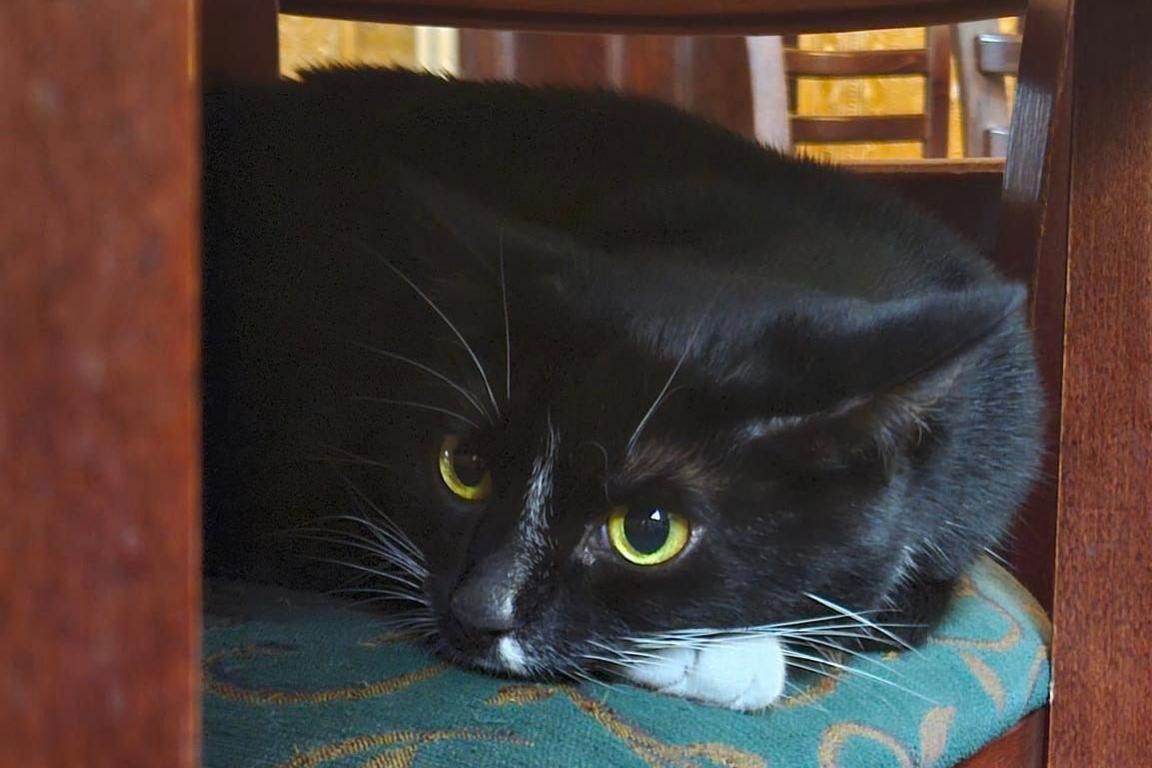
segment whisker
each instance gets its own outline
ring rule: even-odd
[[[359,524],[368,528],[374,535],[376,539],[370,539],[351,532],[338,529],[316,528],[304,527],[293,530],[329,533],[337,532],[341,535],[355,537],[366,543],[377,543],[394,548],[388,551],[397,565],[401,565],[415,577],[424,578],[429,574],[423,563],[423,555],[410,542],[406,542],[403,534],[379,528],[365,519],[350,515],[341,515],[319,518],[313,522],[345,521]]]
[[[503,231],[501,230],[499,238],[499,265],[504,321],[506,348],[506,401],[510,401],[511,354],[510,345],[510,329],[504,251]]]
[[[304,540],[333,544],[370,553],[379,556],[390,564],[395,564],[389,554],[369,545],[362,544],[346,539],[316,535],[301,535],[294,537]],[[405,574],[397,573],[386,573],[379,576],[418,590],[423,588],[422,584],[409,578]]]
[[[310,559],[320,562],[346,567],[350,569],[373,575],[374,576],[388,578],[388,573],[360,564],[328,558],[322,558],[318,557]],[[410,600],[431,607],[427,598],[419,595],[410,594],[397,591],[388,590],[387,592],[395,594],[398,598]]]
[[[343,515],[338,518],[363,526],[379,541],[397,548],[410,560],[418,565],[422,571],[427,571],[424,567],[424,556],[417,546],[410,540],[406,533],[385,515],[377,510],[375,510],[384,524],[384,528],[364,518],[351,515]]]
[[[347,475],[340,473],[343,481],[348,489],[365,505],[376,514],[381,521],[387,528],[381,529],[366,520],[354,517],[349,518],[372,529],[379,535],[389,536],[416,560],[422,564],[424,560],[424,554],[403,529],[386,513],[365,494]]]
[[[907,679],[907,676],[899,672],[889,664],[880,659],[862,652],[854,650],[833,642],[809,637],[798,642],[805,644],[813,644],[828,648],[837,652],[846,654],[867,662],[874,664],[899,677]]]
[[[885,628],[869,620],[859,613],[854,612],[827,599],[810,593],[805,593],[806,596],[830,609],[838,612],[849,618],[856,620],[861,624],[876,630],[880,632],[903,647],[908,650],[914,650],[912,646]]]
[[[375,255],[390,270],[408,285],[440,318],[449,328],[460,342],[475,365],[482,379],[493,406],[498,416],[502,415],[485,370],[474,350],[457,327],[431,298],[404,272],[376,249],[358,238],[352,237],[355,242]]]
[[[626,446],[626,453],[631,454],[645,426],[665,398],[674,379],[686,359],[691,347],[690,341],[676,364],[663,387],[631,435]]]
[[[859,632],[831,631],[821,631],[815,628],[801,632],[789,633],[781,633],[781,637],[788,638],[797,638],[801,640],[814,636],[817,637],[840,637],[871,641],[893,648],[902,648],[901,646],[888,638],[869,633]]]
[[[838,669],[848,673],[872,680],[899,690],[929,703],[940,704],[937,701],[885,678],[849,665],[841,664],[822,657],[799,653],[793,649],[785,648],[782,653],[788,659],[799,659]]]
[[[470,425],[476,430],[480,429],[479,425],[471,419],[453,410],[428,404],[413,401],[401,400],[363,396],[357,396],[352,398],[353,400],[410,407],[416,409],[434,412],[450,416]]]
[[[770,632],[777,629],[833,621],[842,621],[845,617],[841,612],[818,617],[801,619],[762,625],[756,625],[745,627],[736,627],[728,629],[708,628],[692,628],[676,630],[670,630],[656,634],[663,636],[680,636],[689,635],[694,636],[736,632],[747,632],[751,633]],[[884,608],[860,611],[861,615],[880,613],[886,612]],[[840,626],[860,626],[858,624]]]
[[[408,364],[436,378],[450,387],[458,393],[470,404],[474,407],[481,416],[490,419],[490,414],[482,407],[480,402],[473,394],[441,372],[411,358],[386,350],[359,343],[356,345],[374,354]]]

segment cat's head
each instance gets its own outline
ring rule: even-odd
[[[366,495],[404,531],[397,535],[378,517],[366,537],[399,564],[397,590],[416,598],[424,615],[415,620],[452,659],[488,669],[518,674],[576,674],[623,659],[614,652],[679,631],[791,625],[809,619],[843,629],[842,638],[869,633],[863,613],[900,600],[900,590],[948,523],[968,524],[947,512],[950,499],[926,498],[922,476],[960,431],[990,343],[1017,328],[1021,289],[992,285],[876,303],[805,291],[744,270],[708,266],[679,254],[610,255],[507,223],[450,233],[435,262],[393,262],[394,298],[424,320],[403,328],[404,354],[390,357],[387,426],[373,426],[380,453],[391,453],[379,492]],[[936,573],[952,576],[1000,533],[1002,520],[955,540]],[[989,488],[972,487],[971,498],[991,498]],[[444,254],[454,247],[459,254],[447,269]],[[398,329],[382,329],[373,343]]]

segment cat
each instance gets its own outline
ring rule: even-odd
[[[1038,470],[1043,413],[1022,288],[1003,280],[974,246],[885,190],[830,167],[786,157],[665,105],[610,93],[456,81],[394,69],[338,68],[305,73],[301,82],[217,88],[205,100],[204,245],[205,562],[209,572],[324,590],[340,588],[407,607],[395,623],[456,663],[500,674],[541,678],[616,676],[670,694],[745,711],[778,701],[792,675],[825,669],[828,650],[920,643],[945,608],[956,578],[1004,535]]]

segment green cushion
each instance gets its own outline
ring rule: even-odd
[[[985,560],[962,582],[946,618],[926,646],[914,652],[879,654],[850,662],[862,671],[885,678],[901,688],[856,675],[812,681],[781,705],[762,713],[745,714],[700,705],[623,685],[578,687],[529,683],[459,670],[386,634],[378,617],[311,595],[238,584],[211,585],[204,643],[204,765],[208,768],[258,766],[390,768],[404,766],[656,766],[663,768],[763,766],[869,768],[951,765],[973,753],[1046,701],[1048,686],[1048,620],[1030,596],[999,567]]]

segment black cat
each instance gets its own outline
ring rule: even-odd
[[[397,622],[458,662],[518,675],[580,677],[610,669],[653,688],[737,708],[763,707],[781,694],[788,670],[820,667],[823,650],[860,642],[916,642],[941,612],[955,578],[1004,534],[1038,467],[1042,413],[1022,288],[1005,283],[971,245],[877,187],[826,167],[786,158],[663,105],[599,93],[454,82],[392,70],[336,70],[310,73],[302,83],[219,90],[205,102],[205,384],[206,558],[209,570],[319,589],[346,586],[414,607]]]

